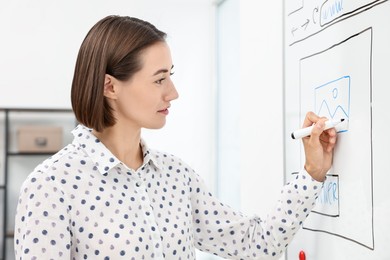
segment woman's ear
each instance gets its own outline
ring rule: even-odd
[[[115,80],[111,75],[107,74],[105,74],[104,85],[104,96],[110,99],[116,99],[117,97],[116,89],[114,85],[114,80]]]

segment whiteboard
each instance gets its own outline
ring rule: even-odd
[[[325,0],[319,1],[287,0],[284,5],[285,24],[284,28],[285,78],[284,101],[285,109],[285,176],[287,181],[303,167],[304,161],[303,147],[300,141],[291,139],[290,135],[292,131],[300,127],[307,111],[313,111],[322,116],[335,119],[345,118],[345,124],[338,127],[338,141],[334,153],[334,160],[316,205],[288,249],[287,259],[297,259],[301,250],[305,252],[308,260],[351,259],[390,259],[390,250],[387,249],[390,243],[390,191],[387,187],[390,180],[390,171],[388,166],[390,138],[389,132],[390,120],[388,104],[390,96],[390,50],[390,3],[386,0],[379,1],[361,0]]]

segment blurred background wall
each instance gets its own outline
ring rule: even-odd
[[[206,181],[210,188],[220,199],[247,214],[265,215],[275,203],[283,182],[283,51],[282,1],[228,0],[147,0],[83,1],[18,0],[14,1],[0,1],[0,107],[27,108],[70,108],[70,89],[76,56],[81,42],[91,26],[106,15],[115,14],[133,16],[149,21],[167,33],[175,67],[174,82],[181,97],[173,102],[167,124],[162,130],[144,131],[144,137],[152,147],[175,154],[191,165]],[[199,259],[217,259],[211,256],[199,253]],[[0,153],[4,150],[4,143],[0,142]],[[31,171],[31,165],[22,169],[27,172]],[[4,153],[0,159],[1,167],[4,163]]]

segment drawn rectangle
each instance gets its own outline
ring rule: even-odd
[[[318,214],[311,214],[303,225],[305,229],[322,232],[344,238],[369,248],[373,248],[373,191],[372,182],[373,174],[372,170],[371,101],[371,77],[372,29],[369,28],[359,33],[355,34],[325,50],[300,59],[300,120],[303,121],[305,111],[316,111],[319,115],[337,119],[343,117],[348,119],[348,130],[338,134],[338,141],[334,153],[333,165],[328,174],[337,176],[338,208],[325,208],[320,206],[314,209]],[[343,62],[339,62],[342,56]],[[303,162],[303,151],[301,157]]]
[[[337,23],[368,11],[371,9],[388,1],[389,0],[356,0],[352,1],[338,0],[317,0],[315,1],[302,1],[302,6],[298,8],[300,2],[294,1],[291,4],[290,1],[285,1],[285,6],[286,24],[285,28],[286,32],[286,40],[290,46],[306,39],[316,34]]]
[[[340,118],[349,119],[350,99],[350,76],[341,76],[343,77],[331,81],[316,88],[315,91],[315,112],[318,114],[325,114],[329,115],[333,119],[342,119]]]
[[[285,7],[288,15],[291,15],[297,12],[303,8],[304,4],[304,0],[290,0],[285,2]]]
[[[352,1],[336,0],[325,0],[321,6],[320,11],[321,18],[320,20],[321,26],[324,26],[339,19],[343,16],[349,15],[362,9],[367,8],[373,5],[384,1],[382,0],[356,0]]]
[[[319,214],[330,217],[340,217],[339,202],[339,175],[328,175],[323,188],[317,199],[317,203],[315,209],[314,207],[313,212]]]

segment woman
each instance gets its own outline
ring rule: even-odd
[[[332,161],[332,153],[336,140],[335,129],[323,131],[326,118],[320,118],[311,112],[307,114],[304,126],[315,124],[312,135],[303,139],[306,155],[305,167],[292,182],[283,187],[282,194],[274,211],[266,218],[248,217],[220,202],[208,190],[199,176],[184,162],[175,156],[150,149],[141,137],[141,128],[160,128],[164,126],[171,102],[179,97],[171,79],[173,66],[169,48],[165,41],[165,34],[149,23],[135,18],[115,16],[108,16],[93,26],[82,43],[77,59],[71,94],[73,110],[80,125],[73,130],[74,141],[35,169],[22,186],[16,217],[15,248],[16,259],[195,259],[195,248],[231,259],[271,259],[280,256],[313,206]]]

